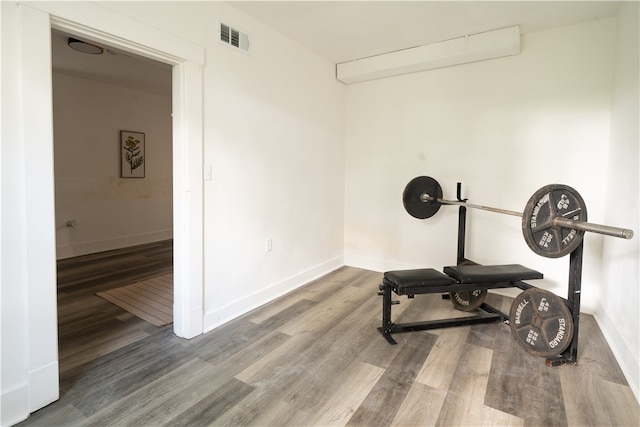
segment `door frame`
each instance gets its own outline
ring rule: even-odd
[[[191,43],[151,26],[93,3],[82,2],[20,3],[21,107],[21,142],[25,148],[25,198],[28,207],[26,244],[27,288],[28,300],[29,410],[32,412],[58,399],[58,376],[55,215],[53,159],[53,125],[51,61],[51,29],[57,29],[142,56],[172,65],[173,180],[174,296],[174,332],[182,338],[193,338],[203,332],[203,120],[203,80],[204,48]]]

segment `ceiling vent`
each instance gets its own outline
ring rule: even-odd
[[[248,34],[242,32],[235,28],[223,23],[220,23],[220,40],[224,43],[229,45],[235,48],[237,48],[246,53],[250,52],[249,51],[249,38]]]

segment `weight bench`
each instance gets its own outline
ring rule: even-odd
[[[416,218],[429,218],[435,214],[442,203],[458,205],[458,234],[456,266],[444,268],[443,273],[433,269],[425,269],[390,271],[385,273],[379,292],[383,297],[382,327],[378,328],[388,342],[396,345],[391,334],[406,332],[496,322],[500,321],[509,324],[519,344],[532,354],[547,357],[546,364],[552,366],[577,363],[583,248],[582,240],[570,251],[568,293],[566,299],[528,284],[523,281],[544,278],[541,273],[519,265],[503,265],[481,266],[465,257],[466,214],[468,207],[486,209],[477,205],[468,204],[461,194],[461,183],[457,185],[457,201],[441,201],[442,191],[437,181],[427,177],[419,177],[410,182],[402,196],[406,211]],[[400,302],[391,300],[392,292],[412,298],[419,294],[442,293],[443,299],[449,297],[456,308],[467,312],[478,309],[474,316],[436,320],[414,323],[394,324],[391,320],[391,306]],[[513,318],[511,323],[508,315],[484,302],[487,289],[514,287],[523,290],[514,300],[510,310]],[[559,335],[565,330],[560,323],[549,322],[539,312],[533,316],[533,307],[542,303],[543,298],[555,309],[549,309],[549,314],[563,316],[572,331]],[[541,328],[549,325],[558,332],[553,341],[537,340],[541,347],[534,347],[533,340],[528,342],[530,327]],[[534,250],[538,254],[551,257],[563,256],[564,250],[552,255]],[[531,304],[530,308],[518,310],[521,305],[535,300],[537,304]],[[486,208],[502,213],[516,214],[502,209]],[[540,202],[540,189],[531,199]],[[544,192],[561,188],[550,185]],[[518,321],[520,312],[522,322],[517,327]],[[568,312],[564,312],[563,308],[568,308]]]
[[[396,324],[391,321],[391,306],[400,302],[392,300],[392,292],[398,295],[406,295],[409,299],[419,294],[445,293],[515,287],[525,290],[533,287],[522,280],[542,279],[544,274],[518,264],[502,265],[482,265],[465,263],[460,265],[444,267],[444,274],[432,268],[420,269],[391,271],[385,272],[379,294],[383,296],[382,326],[378,329],[389,343],[397,344],[391,334],[450,327],[497,322],[508,322],[509,316],[484,301],[479,307],[483,313],[468,317],[460,317],[412,323]]]

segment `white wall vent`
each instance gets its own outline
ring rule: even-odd
[[[233,27],[229,25],[224,23],[220,23],[220,40],[224,43],[239,49],[244,52],[249,53],[249,38],[248,34],[244,33]]]

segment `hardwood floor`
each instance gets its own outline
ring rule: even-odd
[[[37,412],[20,425],[65,426],[145,426],[149,425],[192,426],[464,426],[506,425],[511,426],[640,426],[640,409],[592,316],[581,316],[579,365],[548,368],[543,360],[523,351],[503,324],[480,325],[394,335],[399,344],[391,347],[375,329],[381,324],[381,297],[376,296],[382,274],[346,266],[211,332],[187,341],[173,335],[172,326],[156,327],[129,314],[96,296],[94,292],[171,271],[171,244],[166,243],[63,261],[59,264],[60,400]],[[408,322],[461,314],[438,295],[422,295],[410,300],[402,296],[393,311],[395,321]],[[489,302],[508,311],[510,299],[490,294]]]

